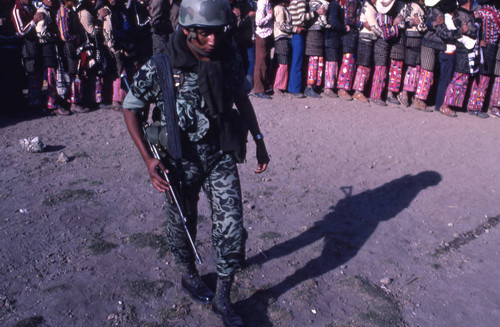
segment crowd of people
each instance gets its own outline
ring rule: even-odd
[[[284,93],[300,98],[338,97],[344,100],[355,100],[385,106],[387,102],[426,111],[436,110],[450,117],[456,116],[455,110],[464,110],[480,118],[487,118],[490,114],[500,117],[500,53],[498,45],[500,34],[499,1],[490,0],[228,0],[232,8],[233,24],[225,32],[240,54],[248,83],[253,87],[252,95],[264,99]],[[90,108],[110,107],[120,111],[127,90],[123,80],[129,78],[153,55],[164,51],[170,34],[177,28],[180,0],[44,0],[37,2],[30,0],[1,0],[0,29],[1,62],[9,73],[2,78],[2,98],[15,99],[24,87],[28,92],[28,107],[58,115],[88,112]],[[46,92],[42,93],[42,85],[46,86]]]

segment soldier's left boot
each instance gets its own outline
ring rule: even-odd
[[[195,267],[188,267],[190,268],[183,269],[181,281],[181,285],[182,287],[194,301],[205,304],[211,303],[214,297],[214,293],[204,282]]]
[[[216,294],[214,299],[212,303],[212,308],[215,313],[221,318],[223,322],[225,327],[240,327],[245,325],[241,317],[234,310],[230,297],[230,293],[233,280],[233,276],[227,276],[223,277],[219,276],[217,281],[217,285]]]

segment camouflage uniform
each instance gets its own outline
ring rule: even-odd
[[[207,106],[199,91],[197,82],[198,74],[193,72],[182,72],[183,82],[176,88],[176,106],[182,142],[182,171],[175,171],[173,161],[168,166],[174,180],[183,179],[182,195],[182,204],[191,235],[196,238],[197,204],[202,187],[212,208],[212,242],[217,254],[217,273],[221,276],[230,276],[241,267],[244,259],[246,234],[243,224],[240,182],[235,159],[233,153],[225,153],[221,151],[213,117],[208,113]],[[147,103],[156,103],[162,114],[162,125],[166,124],[163,113],[164,107],[161,87],[154,63],[150,59],[138,72],[124,103],[124,107],[133,111],[143,110]],[[186,267],[194,264],[195,258],[182,224],[182,220],[175,205],[167,204],[167,243],[179,265]],[[235,92],[244,89],[241,84],[233,84]],[[243,77],[234,79],[243,81]]]

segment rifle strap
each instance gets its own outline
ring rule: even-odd
[[[154,62],[160,82],[163,98],[165,119],[166,119],[168,138],[168,152],[175,162],[179,162],[182,156],[181,140],[175,99],[174,84],[172,68],[170,61],[167,55],[163,54],[159,54],[152,57],[152,61]]]

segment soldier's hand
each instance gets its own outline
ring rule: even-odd
[[[168,173],[168,171],[160,160],[153,158],[147,162],[147,165],[149,174],[154,186],[158,191],[163,192],[168,192],[169,190],[169,183],[160,175],[162,171],[163,172]]]
[[[256,142],[257,147],[256,150],[256,154],[258,163],[257,168],[255,171],[255,173],[259,174],[264,172],[267,168],[270,158],[267,152],[264,141],[260,140]]]

